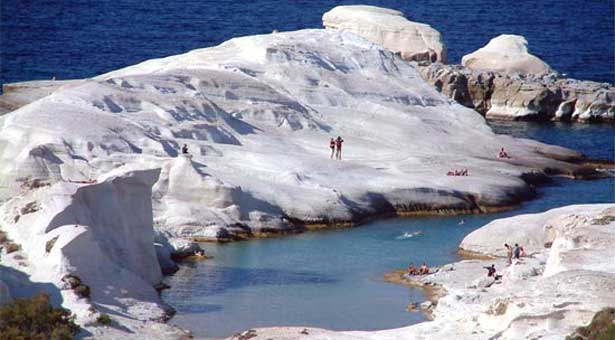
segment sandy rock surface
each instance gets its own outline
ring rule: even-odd
[[[337,6],[323,15],[323,26],[332,29],[338,29],[353,32],[365,38],[370,41],[383,46],[389,50],[400,54],[403,59],[430,63],[437,62],[447,63],[447,50],[440,33],[429,25],[410,21],[405,18],[401,12],[389,9],[371,6],[356,5],[358,6]]]

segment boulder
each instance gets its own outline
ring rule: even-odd
[[[475,70],[459,65],[446,65],[435,63],[418,67],[422,77],[439,91],[463,105],[476,110],[491,119],[512,120],[562,121],[581,122],[615,122],[615,87],[610,84],[564,78],[551,74],[545,76],[533,75],[518,76],[495,71]]]
[[[593,205],[574,205],[550,210],[544,213],[519,215],[512,217],[495,220],[467,235],[460,244],[460,248],[472,252],[486,255],[506,257],[506,251],[504,244],[514,245],[516,243],[524,247],[525,253],[532,254],[543,252],[550,247],[554,240],[561,231],[555,231],[553,226],[565,225],[562,221],[563,216],[573,214],[587,216],[596,215],[613,205],[607,204],[597,204]]]
[[[516,35],[509,35],[505,34],[491,39],[487,45],[467,55],[463,56],[461,64],[469,68],[474,70],[493,71],[508,74],[520,74],[525,75],[529,74],[538,75],[547,74],[552,72],[550,66],[537,57],[529,53],[527,46],[528,42],[524,37]]]
[[[171,253],[167,247],[159,243],[154,244],[158,261],[159,262],[161,271],[163,275],[169,275],[174,273],[179,270],[179,266],[175,262],[172,257]]]
[[[430,63],[437,62],[447,63],[447,50],[440,33],[427,24],[418,23],[407,20],[401,12],[394,10],[371,6],[357,5],[355,6],[338,6],[325,13],[322,18],[324,27],[349,31],[357,34],[374,43],[381,45],[390,50],[401,55],[403,59]]]

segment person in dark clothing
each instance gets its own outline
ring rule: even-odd
[[[330,145],[331,153],[330,158],[333,159],[335,151],[336,146],[336,142],[335,142],[334,138],[331,138],[330,141]]]
[[[520,248],[518,244],[515,244],[513,251],[514,258],[518,260],[520,257]]]
[[[487,276],[490,277],[495,277],[496,269],[494,264],[492,264],[492,266],[483,267],[488,270],[488,272]]]
[[[345,141],[339,135],[335,141],[336,147],[336,158],[337,160],[341,160],[342,158],[342,143]]]
[[[188,148],[187,144],[183,144],[182,149],[181,147],[182,154],[188,154]]]

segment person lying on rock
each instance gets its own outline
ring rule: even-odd
[[[411,262],[408,268],[408,274],[411,275],[417,275],[418,273],[418,272],[413,262]]]
[[[464,168],[460,170],[452,170],[447,172],[447,176],[468,176],[469,174],[467,168]]]
[[[425,262],[420,267],[418,272],[420,276],[421,275],[424,275],[429,274],[429,269]]]
[[[503,147],[502,147],[500,151],[499,150],[498,158],[503,159],[509,159],[511,158],[508,154]]]

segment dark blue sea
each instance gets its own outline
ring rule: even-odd
[[[0,31],[0,83],[51,78],[55,76],[59,79],[90,77],[148,59],[177,54],[193,49],[216,45],[233,37],[265,33],[276,29],[285,31],[321,27],[321,15],[336,5],[345,4],[368,4],[401,10],[411,20],[430,24],[442,33],[449,49],[450,62],[458,63],[462,56],[484,45],[490,39],[500,34],[521,34],[529,41],[530,50],[560,72],[575,78],[615,83],[615,0],[587,0],[583,1],[561,0],[466,0],[394,1],[372,0],[350,1],[314,0],[280,1],[264,0],[242,1],[220,0],[216,1],[200,0],[151,0],[147,1],[127,0],[1,0],[0,5],[1,12]]]
[[[458,63],[462,56],[484,45],[491,38],[503,33],[525,35],[533,52],[559,71],[575,78],[615,83],[615,0],[561,1],[442,0],[420,1],[272,1],[268,0],[246,1],[109,1],[54,1],[0,0],[0,83],[51,78],[65,79],[89,77],[152,58],[167,56],[217,44],[236,36],[320,27],[322,13],[339,4],[369,4],[401,10],[412,20],[430,24],[442,33],[449,49],[449,62]],[[456,249],[461,239],[470,232],[496,218],[541,211],[570,204],[615,202],[615,178],[592,181],[575,181],[560,179],[538,189],[538,197],[514,210],[497,214],[457,217],[428,217],[377,221],[354,229],[307,233],[288,237],[220,245],[206,245],[207,253],[215,255],[213,260],[185,266],[166,281],[173,287],[163,293],[163,298],[178,310],[172,322],[191,329],[197,337],[223,337],[251,327],[285,325],[315,326],[341,330],[369,330],[399,327],[423,321],[424,315],[405,311],[407,302],[425,299],[420,290],[383,283],[382,273],[406,266],[409,261],[438,265],[457,260]],[[492,126],[497,132],[535,139],[579,150],[594,158],[615,159],[615,137],[612,126],[554,123],[492,122]],[[457,225],[462,217],[466,224]]]

